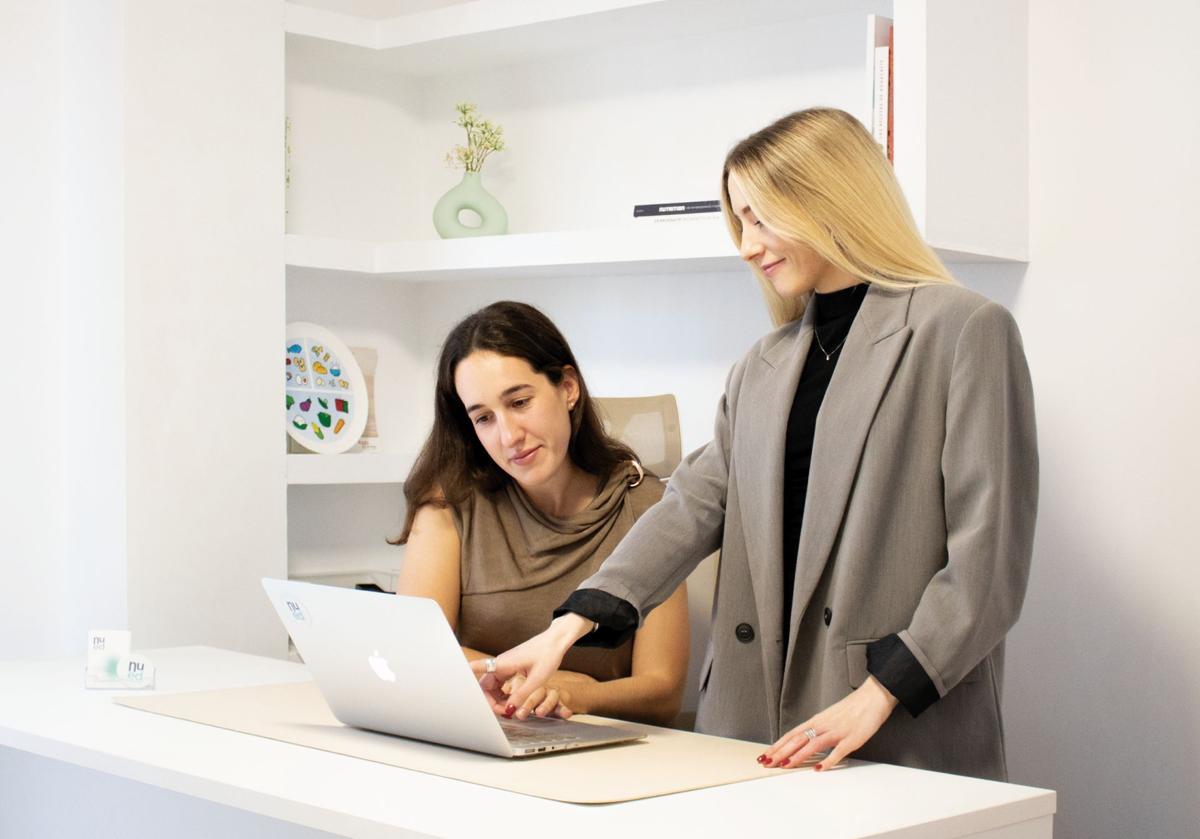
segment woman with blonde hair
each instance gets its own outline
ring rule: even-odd
[[[759,280],[777,326],[732,367],[717,413],[713,441],[689,456],[673,476],[663,499],[643,516],[601,568],[562,604],[548,629],[476,670],[499,711],[537,687],[571,645],[607,645],[624,639],[713,549],[722,549],[710,645],[702,671],[697,730],[770,744],[758,761],[766,766],[831,768],[853,753],[867,759],[995,779],[1006,779],[1000,705],[1005,636],[1018,617],[1028,576],[1036,511],[1038,465],[1031,382],[1016,324],[1007,310],[956,284],[917,231],[890,166],[865,129],[844,111],[812,109],[789,115],[738,143],[728,154],[722,175],[723,208],[732,237]],[[516,672],[529,677],[510,698],[495,686]]]

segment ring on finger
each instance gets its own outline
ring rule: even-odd
[[[807,737],[810,742],[816,740],[818,735],[817,731],[813,728],[810,727],[803,730],[803,734]]]
[[[485,672],[489,674],[496,672],[497,666],[495,658],[489,658],[484,658]]]

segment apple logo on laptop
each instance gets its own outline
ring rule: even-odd
[[[396,682],[397,678],[384,657],[380,656],[378,650],[375,650],[372,656],[368,657],[368,662],[371,668],[381,680],[389,682]]]

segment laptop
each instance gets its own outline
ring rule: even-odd
[[[647,735],[634,729],[552,718],[502,719],[495,714],[462,653],[461,648],[438,604],[431,599],[353,590],[324,585],[264,578],[263,587],[336,719],[349,726],[494,755],[513,758],[639,740]]]

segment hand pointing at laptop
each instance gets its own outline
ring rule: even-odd
[[[545,709],[549,700],[547,684],[558,669],[566,652],[579,639],[592,630],[593,622],[571,612],[554,620],[546,630],[494,659],[478,659],[469,663],[497,714],[525,719],[532,713],[542,717],[554,712],[565,718],[585,710],[569,706],[564,694],[570,690],[558,686],[557,706],[563,713]]]

